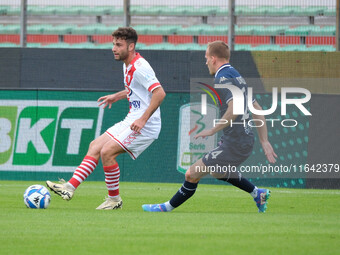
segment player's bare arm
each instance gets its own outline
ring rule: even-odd
[[[253,114],[253,119],[258,119],[262,121],[263,125],[257,127],[257,130],[259,138],[261,144],[265,154],[267,158],[270,163],[274,163],[276,162],[276,158],[277,156],[268,140],[267,129],[265,117],[263,115],[259,115]],[[256,100],[253,104],[254,108],[258,110],[262,110],[262,108],[258,103]]]
[[[149,107],[146,110],[142,116],[142,117],[136,120],[132,123],[130,127],[132,131],[138,132],[142,129],[148,120],[161,104],[166,95],[166,94],[162,87],[161,86],[153,90],[151,99]]]
[[[111,109],[112,104],[122,99],[126,98],[127,93],[126,90],[122,90],[122,91],[112,94],[101,97],[96,101],[99,102],[100,102],[98,106],[100,106],[104,104],[103,108],[106,108],[109,104],[109,109]]]
[[[237,117],[239,115],[234,115],[233,112],[233,100],[230,100],[228,103],[228,107],[222,118],[222,119],[228,121],[225,123],[220,123],[216,124],[213,128],[206,130],[204,130],[197,134],[194,138],[196,139],[200,137],[204,138],[207,136],[211,136],[230,125],[231,121],[234,121]]]

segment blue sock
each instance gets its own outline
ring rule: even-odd
[[[185,181],[182,186],[178,191],[172,198],[169,202],[171,206],[175,208],[179,206],[192,196],[195,193],[198,183],[193,183],[186,181]]]

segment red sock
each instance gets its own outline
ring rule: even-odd
[[[72,177],[68,182],[75,188],[76,188],[93,172],[96,167],[98,163],[98,160],[90,156],[85,156],[85,157],[82,162],[75,171]]]
[[[111,166],[104,166],[105,180],[106,185],[108,190],[108,195],[111,197],[119,195],[119,183],[120,171],[118,163],[115,164]]]

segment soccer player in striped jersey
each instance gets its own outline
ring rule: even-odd
[[[233,95],[229,89],[221,87],[216,90],[222,99],[222,104],[220,108],[221,119],[228,121],[217,124],[211,129],[202,131],[195,136],[196,139],[201,137],[204,138],[213,135],[223,129],[223,133],[219,145],[196,162],[188,169],[185,175],[185,182],[176,194],[167,202],[160,204],[146,204],[142,206],[144,211],[159,212],[166,212],[171,211],[181,205],[195,193],[199,180],[206,175],[209,174],[207,166],[229,166],[236,167],[243,163],[251,154],[254,142],[254,136],[251,128],[248,124],[249,115],[248,108],[243,115],[233,115]],[[228,45],[221,41],[216,41],[209,44],[206,53],[206,63],[210,74],[215,76],[214,84],[231,84],[238,87],[243,92],[244,102],[247,102],[246,96],[248,87],[245,81],[238,72],[238,71],[229,64],[230,52]],[[209,172],[212,176],[220,180],[228,182],[251,195],[256,203],[259,212],[265,212],[267,208],[267,203],[270,193],[269,189],[262,189],[258,188],[244,177],[239,172],[229,171],[225,172],[221,171],[219,172]],[[264,152],[267,158],[270,163],[275,163],[277,156],[268,140],[266,122],[264,116],[253,114],[254,119],[261,119],[264,125],[257,128],[260,141]],[[261,106],[254,100],[253,105],[255,109],[261,110]],[[241,123],[244,120],[245,125],[230,125],[231,121]]]
[[[87,154],[68,182],[59,184],[48,181],[46,183],[49,188],[65,200],[70,200],[78,186],[93,172],[97,165],[100,157],[102,161],[105,175],[105,180],[108,191],[108,196],[104,202],[96,208],[105,210],[122,208],[122,201],[119,191],[119,185],[120,169],[115,157],[123,153],[128,153],[132,159],[135,159],[158,138],[161,128],[160,105],[166,95],[151,66],[135,49],[138,37],[136,32],[133,28],[127,27],[117,29],[112,33],[113,39],[113,52],[115,60],[124,62],[123,67],[125,89],[114,94],[103,96],[98,99],[99,106],[107,107],[111,108],[112,104],[120,100],[128,98],[129,104],[129,112],[125,119],[109,128],[105,133],[91,142]]]

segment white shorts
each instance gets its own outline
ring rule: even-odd
[[[136,133],[136,132],[130,129],[130,123],[129,125],[126,121],[122,121],[117,123],[113,126],[108,129],[105,133],[109,136],[121,146],[131,157],[131,158],[135,160],[142,152],[150,146],[155,139],[153,138],[148,137],[140,133]]]

